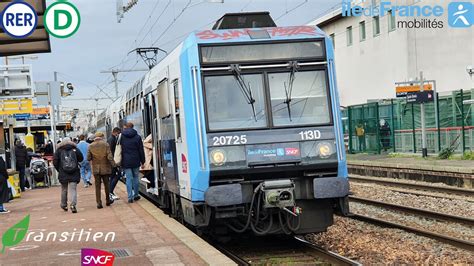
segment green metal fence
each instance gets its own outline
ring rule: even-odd
[[[348,139],[348,149],[350,153],[379,153],[386,151],[405,153],[421,153],[422,141],[420,104],[407,103],[404,98],[385,100],[347,107],[343,112],[345,120],[343,120],[346,138]],[[457,154],[466,151],[474,151],[474,104],[466,101],[474,99],[474,89],[453,91],[450,95],[438,96],[436,101],[425,104],[425,120],[427,136],[427,148],[429,153],[437,153],[446,147],[454,147]],[[439,123],[435,124],[437,116]]]

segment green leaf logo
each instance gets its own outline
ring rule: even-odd
[[[24,238],[27,232],[29,227],[30,215],[28,215],[19,222],[10,228],[3,234],[2,239],[2,248],[0,252],[2,254],[4,254],[6,247],[11,247],[16,245],[20,243]]]

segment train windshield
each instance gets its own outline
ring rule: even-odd
[[[252,128],[258,128],[265,127],[267,123],[267,117],[265,109],[265,100],[262,74],[240,74],[238,75],[230,75],[208,76],[204,78],[206,97],[207,112],[209,129],[214,130],[243,129]]]
[[[269,73],[268,76],[271,100],[271,105],[273,121],[274,126],[310,125],[317,124],[325,124],[330,123],[330,116],[327,89],[327,85],[325,71],[322,70],[318,71],[310,71]]]

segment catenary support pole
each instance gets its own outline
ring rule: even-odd
[[[427,157],[427,146],[426,133],[425,114],[425,107],[424,103],[421,103],[420,109],[421,114],[421,118],[422,136],[422,155],[424,158]],[[420,71],[420,91],[423,92],[424,90],[424,82],[423,73],[424,72]]]
[[[435,119],[435,124],[437,131],[437,149],[439,153],[441,150],[441,137],[440,130],[439,111],[439,103],[437,89],[435,80],[433,80],[433,88],[434,92],[433,93],[434,97],[434,101]]]
[[[462,90],[461,88],[460,93],[461,102],[460,100],[461,107],[460,105],[461,115],[461,125],[462,143],[462,154],[464,154],[464,152],[466,149],[465,129],[464,112],[464,97],[463,88]]]

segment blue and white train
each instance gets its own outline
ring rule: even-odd
[[[203,229],[225,229],[237,232],[251,231],[258,235],[275,234],[298,234],[324,231],[332,224],[335,211],[347,215],[349,186],[336,81],[332,42],[319,28],[311,26],[276,27],[268,12],[225,14],[212,29],[193,33],[139,80],[124,96],[105,111],[107,131],[130,120],[142,136],[153,135],[154,153],[153,162],[157,192],[150,196],[173,216],[192,226]]]

